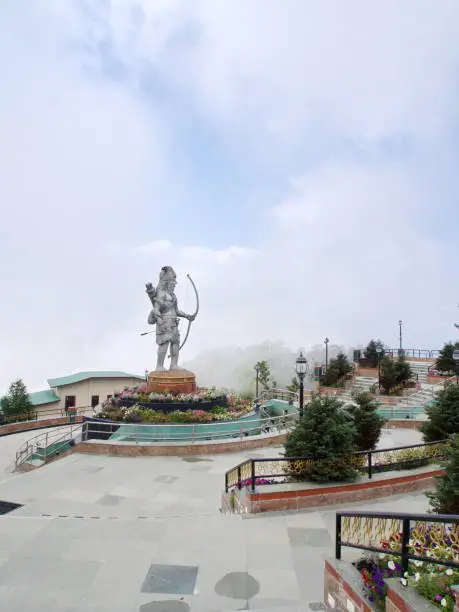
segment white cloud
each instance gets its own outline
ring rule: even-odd
[[[35,388],[47,377],[77,369],[116,368],[141,371],[154,361],[154,337],[140,338],[148,310],[143,283],[155,280],[162,264],[177,267],[181,308],[192,311],[195,299],[184,274],[190,272],[201,293],[201,313],[194,325],[184,359],[213,348],[255,345],[280,340],[293,350],[322,341],[325,334],[338,344],[355,345],[375,336],[396,344],[399,317],[405,321],[406,345],[433,347],[454,336],[454,268],[459,249],[433,231],[436,219],[453,201],[455,187],[443,179],[442,166],[458,156],[448,141],[457,125],[457,82],[459,4],[452,0],[434,6],[426,0],[392,1],[378,4],[359,1],[230,2],[121,0],[88,3],[10,2],[0,8],[0,66],[5,75],[0,100],[0,200],[2,215],[0,251],[2,341],[0,345],[0,388],[19,375]],[[230,142],[253,171],[252,194],[260,183],[280,196],[257,204],[258,215],[244,240],[235,240],[238,227],[227,228],[233,239],[217,243],[208,227],[218,223],[218,205],[200,233],[201,211],[195,210],[198,239],[186,244],[177,240],[180,210],[172,221],[167,210],[179,188],[186,207],[196,186],[171,153],[171,142],[179,150],[182,134],[164,109],[175,96],[182,101],[181,110],[208,127],[221,148]],[[200,151],[204,165],[195,181],[218,180],[218,170],[207,152]],[[237,349],[226,354],[233,362],[241,358]]]

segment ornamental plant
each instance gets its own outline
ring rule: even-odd
[[[425,442],[434,441],[444,439],[453,434],[459,434],[459,385],[453,384],[447,384],[444,389],[438,393],[433,404],[425,408],[425,412],[428,418],[421,427],[421,431]]]
[[[455,598],[452,586],[459,583],[459,568],[453,568],[420,560],[410,560],[407,572],[401,577],[400,556],[383,554],[376,557],[370,557],[359,560],[355,565],[361,574],[364,590],[367,597],[378,610],[385,610],[385,599],[387,592],[386,579],[391,578],[400,578],[401,583],[405,586],[410,585],[423,597],[439,608],[448,612],[454,612]],[[419,536],[413,527],[409,546],[410,554],[426,558],[433,558],[444,561],[452,561],[459,564],[459,546],[456,542],[455,525],[445,530],[439,525],[431,524]],[[402,533],[396,533],[389,540],[380,542],[379,547],[382,551],[389,550],[400,553],[401,547]]]
[[[378,405],[372,395],[366,392],[361,392],[353,395],[353,401],[357,404],[346,408],[353,418],[356,431],[356,444],[359,450],[364,451],[369,450],[373,450],[376,446],[380,438],[382,429],[386,421],[377,413]]]
[[[352,459],[357,449],[355,442],[356,438],[356,429],[352,418],[347,411],[342,409],[342,404],[335,397],[322,397],[316,396],[305,408],[305,413],[287,438],[284,455],[287,457],[310,458],[315,460],[305,462],[291,462],[288,469],[298,479],[306,479],[320,482],[353,480],[356,476],[356,471]]]
[[[459,514],[459,436],[457,435],[452,438],[450,447],[445,449],[448,459],[445,468],[445,473],[437,478],[434,491],[426,492],[433,512],[441,514]]]

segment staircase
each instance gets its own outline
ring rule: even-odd
[[[351,386],[350,386],[339,396],[339,400],[345,403],[353,402],[353,394],[363,392],[369,392],[371,387],[378,385],[378,378],[369,377],[357,376],[354,380]]]
[[[71,449],[73,445],[82,440],[83,424],[57,428],[56,430],[43,432],[32,438],[26,441],[16,453],[15,470],[27,470],[42,466],[46,463]]]
[[[410,367],[412,371],[414,376],[420,384],[427,384],[428,369],[435,363],[433,362],[414,362],[408,361]]]

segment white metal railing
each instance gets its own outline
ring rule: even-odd
[[[31,438],[24,443],[16,453],[15,468],[16,469],[35,453],[41,454],[45,463],[47,459],[47,450],[54,445],[67,442],[77,443],[82,440],[84,425],[82,423],[68,426],[63,430],[62,428],[49,430]],[[54,456],[56,452],[50,452],[50,456]]]
[[[158,442],[187,441],[194,442],[208,440],[216,440],[228,438],[242,438],[252,435],[258,435],[275,431],[281,432],[290,428],[296,421],[298,417],[298,410],[285,415],[239,421],[233,421],[204,424],[186,424],[182,423],[174,424],[160,424],[89,421],[84,422],[83,440],[111,439],[111,443],[117,441],[110,438],[122,427],[123,438],[127,441],[136,443],[147,442]]]
[[[275,388],[262,391],[259,395],[254,401],[257,403],[264,401],[267,401],[271,399],[277,399],[285,401],[298,401],[298,392],[285,389],[279,389]]]

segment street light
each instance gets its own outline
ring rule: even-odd
[[[380,380],[381,376],[381,361],[382,347],[378,346],[376,349],[376,350],[378,357],[378,385],[379,391],[381,388],[381,384]]]
[[[301,419],[304,413],[304,379],[306,374],[308,370],[308,362],[301,351],[296,361],[296,371],[299,381],[299,413]]]
[[[324,341],[325,347],[325,371],[329,370],[328,369],[328,347],[329,339],[327,338],[326,337]]]
[[[402,320],[399,320],[398,325],[399,323],[399,356],[400,358],[403,354],[403,347],[402,349],[403,344],[402,337],[402,327],[403,323]]]
[[[254,367],[256,374],[256,399],[258,398],[259,390],[259,380],[260,366],[258,362]]]
[[[454,350],[453,353],[452,357],[454,362],[455,362],[456,382],[457,385],[459,382],[459,350]]]

